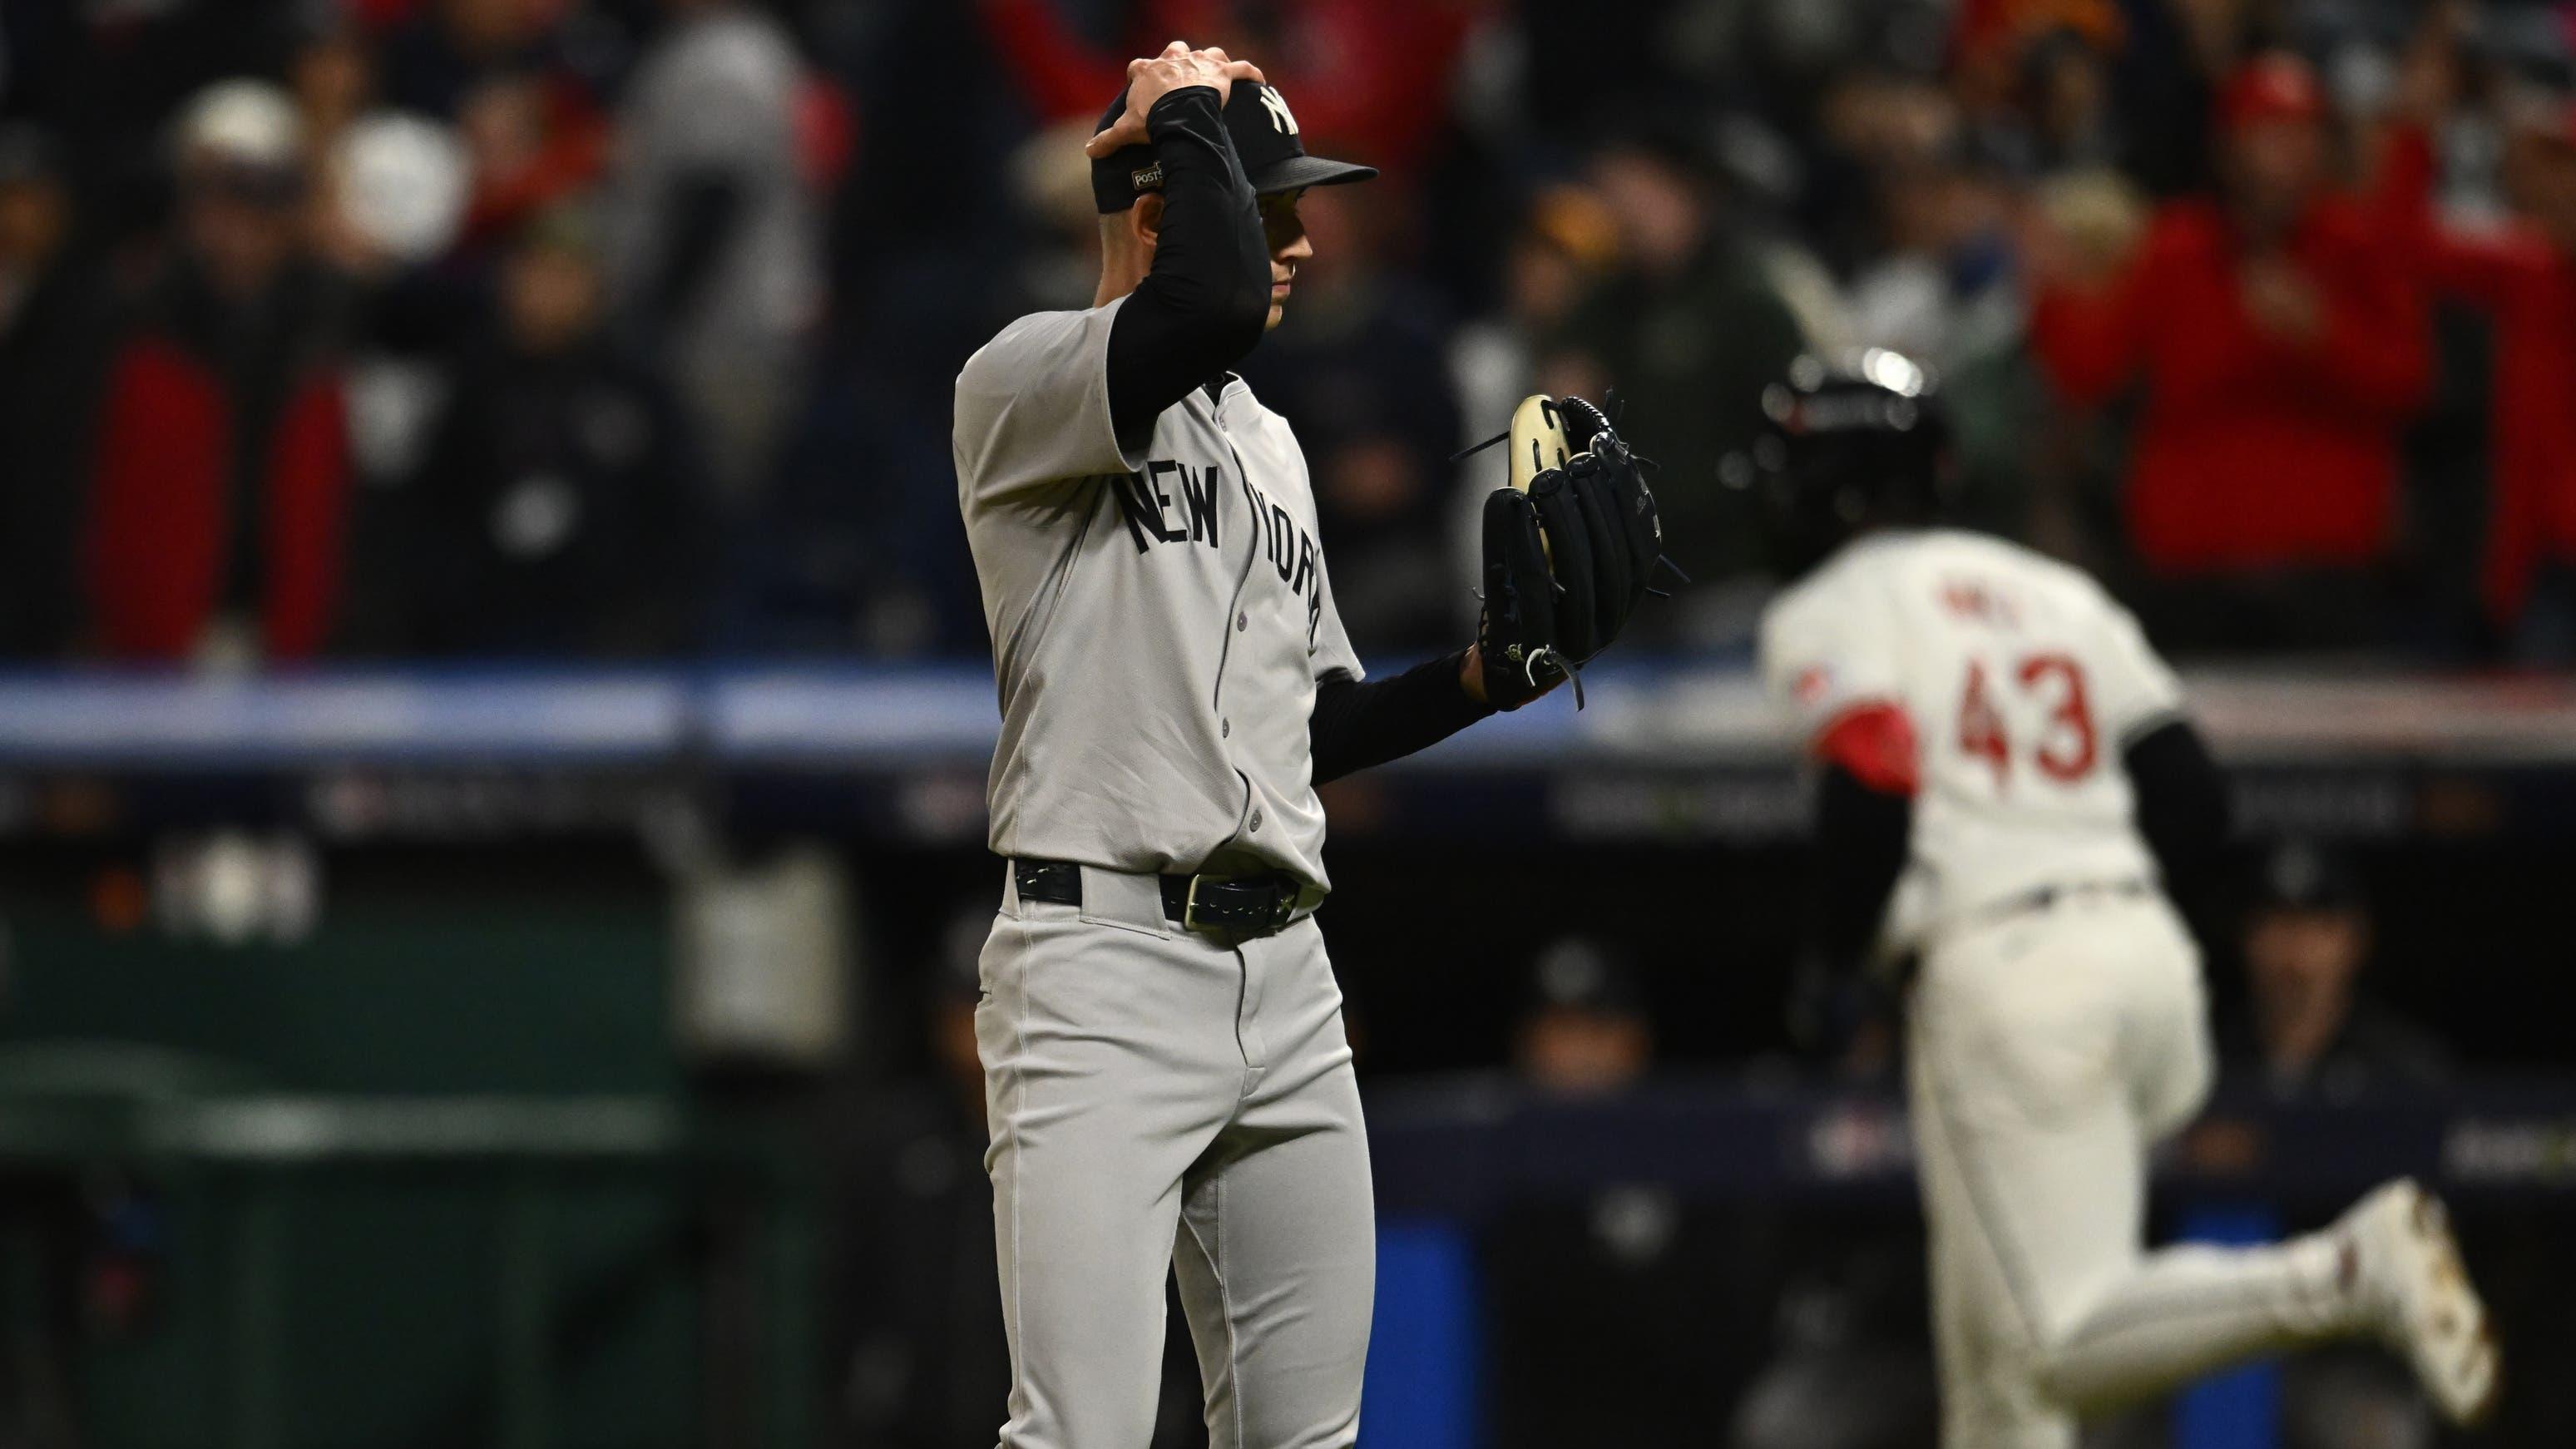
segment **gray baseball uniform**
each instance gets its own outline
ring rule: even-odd
[[[1128,453],[1115,438],[1105,372],[1115,303],[1016,321],[969,361],[957,382],[954,457],[995,652],[1003,726],[990,777],[991,849],[1006,857],[1077,865],[1080,905],[1030,900],[1012,880],[980,963],[987,996],[979,1010],[1004,1307],[1014,1368],[1004,1449],[1141,1449],[1153,1426],[1167,1264],[1176,1266],[1205,1382],[1210,1441],[1219,1449],[1317,1449],[1354,1443],[1375,1271],[1370,1175],[1338,991],[1311,911],[1327,890],[1307,734],[1319,674],[1360,669],[1332,604],[1305,463],[1291,431],[1234,377],[1162,411],[1144,448]],[[1252,938],[1185,929],[1171,920],[1157,874],[1277,872],[1299,882],[1294,925]]]

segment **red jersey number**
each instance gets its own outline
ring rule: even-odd
[[[1959,710],[1959,747],[1971,759],[1983,759],[1993,770],[1998,790],[2008,787],[2011,765],[2010,745],[2004,721],[1990,700],[1985,669],[1980,661],[1970,660]]]
[[[2066,654],[2050,653],[2026,657],[2010,673],[2021,692],[2037,699],[2046,711],[2040,737],[2030,754],[2031,762],[2041,775],[2060,784],[2074,784],[2089,775],[2098,761],[2098,734],[2092,715],[2081,663]],[[2008,788],[2015,754],[2006,722],[1992,701],[1988,676],[1981,661],[1969,661],[1958,711],[1960,750],[1972,759],[1984,761],[1993,772],[1998,791]]]
[[[2097,761],[2098,744],[2081,665],[2065,654],[2043,654],[2024,659],[2017,672],[2024,691],[2036,694],[2054,693],[2055,703],[2046,719],[2042,738],[2033,760],[2042,774],[2062,783],[2074,783],[2089,774]]]

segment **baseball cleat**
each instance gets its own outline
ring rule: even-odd
[[[2391,1348],[2407,1359],[2438,1410],[2455,1426],[2478,1423],[2492,1411],[2500,1382],[2500,1354],[2489,1316],[2469,1278],[2441,1202],[2412,1179],[2398,1179],[2375,1190],[2347,1212],[2338,1227],[2345,1241],[2345,1269],[2371,1321]]]

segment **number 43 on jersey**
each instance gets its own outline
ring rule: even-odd
[[[2068,654],[2050,652],[2030,655],[2003,667],[1990,679],[1986,660],[1971,658],[1966,669],[1958,709],[1957,747],[1970,758],[1984,761],[1992,771],[1998,792],[2010,790],[2016,772],[2027,769],[2056,784],[2071,785],[2086,779],[2098,762],[2098,739],[2081,664]],[[1997,695],[2006,690],[2014,691],[2031,706],[2011,713],[2038,721],[2029,738],[2015,739]]]

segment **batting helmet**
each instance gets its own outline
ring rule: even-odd
[[[1760,491],[1780,565],[1789,573],[1803,572],[1856,534],[1870,527],[1929,523],[1943,512],[1951,476],[1949,429],[1929,373],[1912,359],[1888,349],[1866,349],[1835,363],[1809,355],[1794,362],[1786,378],[1767,387],[1762,400],[1765,427],[1748,457],[1728,463],[1730,480]]]

